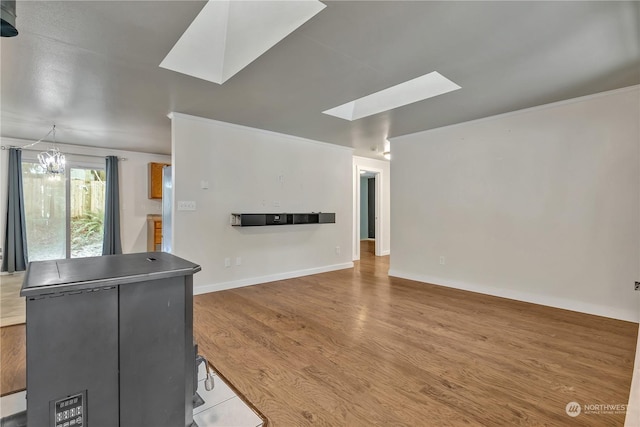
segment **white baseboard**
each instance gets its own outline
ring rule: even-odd
[[[281,280],[305,276],[344,269],[353,268],[353,261],[347,263],[337,264],[301,270],[292,271],[257,277],[247,278],[228,282],[224,282],[206,285],[194,286],[194,295],[198,295],[213,292],[271,282]]]
[[[637,323],[640,322],[640,315],[637,310],[628,310],[577,301],[569,299],[514,290],[490,287],[478,284],[454,281],[434,277],[402,272],[394,269],[389,269],[389,276],[401,278],[447,287],[500,297],[573,311]]]
[[[383,250],[382,252],[381,250],[380,256],[385,256],[390,255],[390,250]]]

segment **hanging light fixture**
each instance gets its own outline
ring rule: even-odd
[[[56,144],[56,140],[55,136],[56,132],[55,126],[54,124],[51,131],[54,145],[50,150],[41,153],[37,155],[40,164],[47,173],[55,175],[59,174],[63,174],[65,170],[65,156],[61,153]]]
[[[61,153],[56,144],[56,127],[54,124],[51,130],[41,139],[31,144],[21,147],[24,148],[31,147],[41,142],[50,135],[52,134],[52,137],[54,146],[48,150],[40,153],[37,157],[42,168],[49,174],[56,175],[64,174],[65,170],[65,155]]]

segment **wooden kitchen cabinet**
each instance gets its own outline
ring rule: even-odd
[[[148,180],[149,184],[148,189],[148,199],[162,199],[163,183],[162,177],[163,167],[171,164],[164,163],[160,163],[150,162],[148,165]]]
[[[162,216],[155,214],[147,214],[147,251],[150,252],[158,251],[162,251]]]

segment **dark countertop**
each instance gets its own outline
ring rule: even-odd
[[[112,286],[149,280],[166,278],[179,276],[192,275],[201,270],[200,266],[171,254],[160,252],[141,253],[43,261],[30,262],[27,268],[20,295],[29,297]]]

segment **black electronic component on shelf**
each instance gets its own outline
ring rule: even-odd
[[[235,213],[231,214],[230,222],[232,226],[246,227],[249,226],[262,226],[285,225],[308,224],[320,224],[335,223],[335,213],[311,212],[313,213]]]

